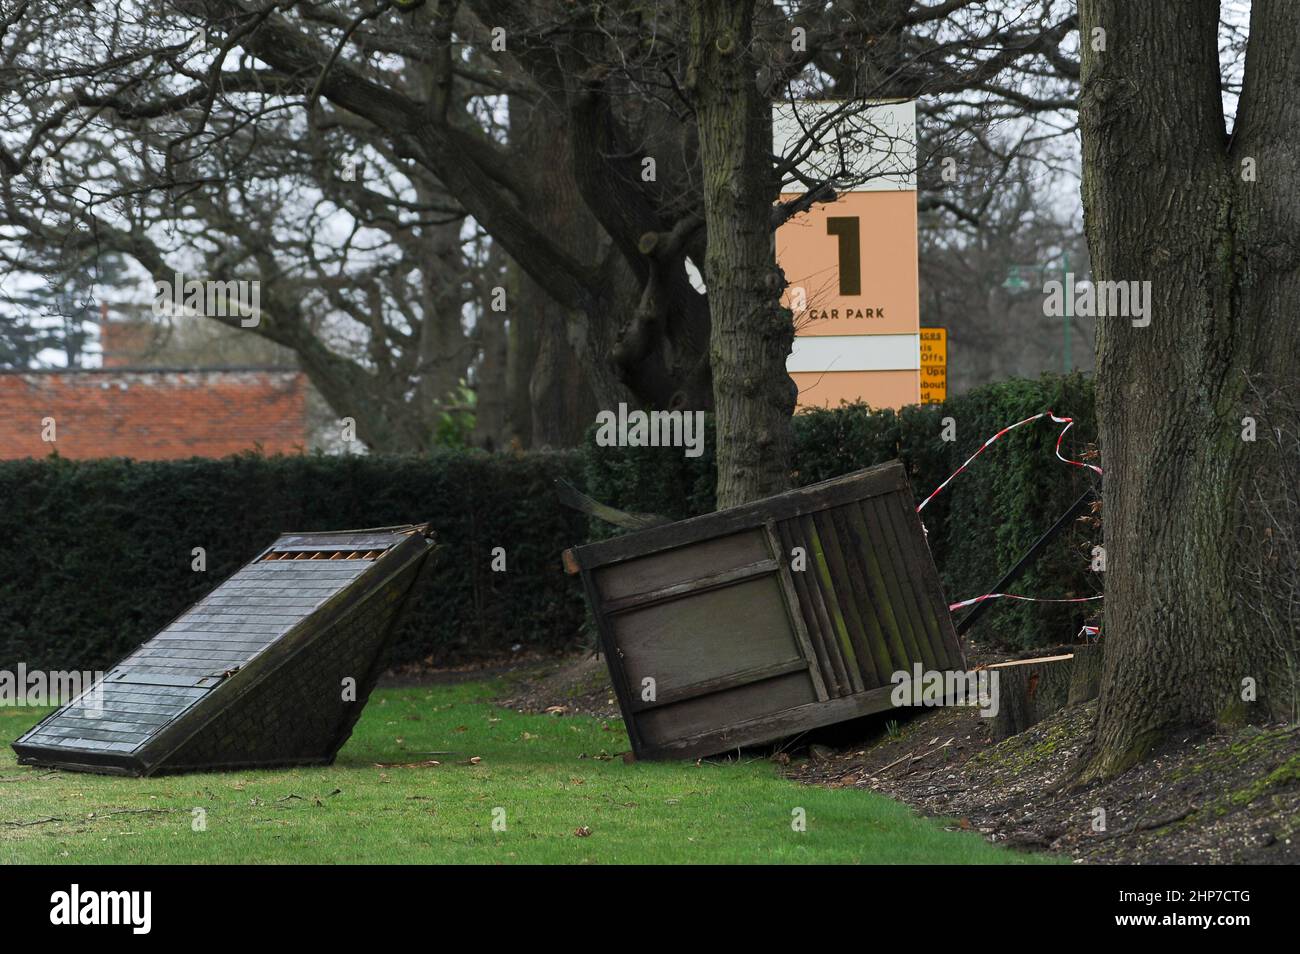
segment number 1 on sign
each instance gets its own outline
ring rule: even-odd
[[[857,296],[862,294],[861,279],[860,219],[856,216],[827,217],[827,233],[838,237],[839,281],[839,294],[843,296]]]

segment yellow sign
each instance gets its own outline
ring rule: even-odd
[[[923,404],[943,402],[946,398],[947,344],[946,328],[920,328],[920,354],[921,400]]]

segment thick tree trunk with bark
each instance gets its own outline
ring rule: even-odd
[[[1097,366],[1099,430],[1105,470],[1104,521],[1107,573],[1104,629],[1106,649],[1095,750],[1088,774],[1101,777],[1123,771],[1178,729],[1240,720],[1252,713],[1243,696],[1243,680],[1255,680],[1263,701],[1295,689],[1269,682],[1276,651],[1258,639],[1258,626],[1242,604],[1236,574],[1247,485],[1277,465],[1264,444],[1242,440],[1242,418],[1253,413],[1247,378],[1286,381],[1300,362],[1300,181],[1296,145],[1300,140],[1300,68],[1293,52],[1300,43],[1300,22],[1286,0],[1254,0],[1246,77],[1235,133],[1226,134],[1217,47],[1218,3],[1207,0],[1176,4],[1105,0],[1081,0],[1083,180],[1086,227],[1096,279],[1151,282],[1150,324],[1139,328],[1126,317],[1098,317]],[[1097,28],[1105,31],[1105,50],[1096,50]]]
[[[425,271],[426,292],[423,300],[424,314],[418,340],[418,386],[419,400],[412,413],[423,417],[430,435],[435,429],[439,415],[449,406],[461,404],[460,386],[467,376],[472,355],[470,341],[464,330],[462,316],[467,269],[461,246],[461,222],[457,220],[449,223],[429,226],[427,238],[428,248]]]
[[[596,406],[587,369],[598,362],[581,360],[571,340],[571,329],[587,326],[571,309],[553,299],[540,284],[512,262],[509,317],[515,326],[511,394],[511,413],[516,435],[524,447],[567,447],[577,445],[595,418]],[[545,200],[530,207],[531,218],[572,255],[585,260],[594,256],[599,226],[582,203],[568,165],[570,146],[561,113],[544,98],[532,104],[516,98],[511,104],[510,131],[513,149],[531,158],[525,173]],[[573,338],[584,349],[590,344],[574,333]]]
[[[475,371],[476,401],[473,441],[475,446],[488,450],[502,450],[509,446],[511,440],[510,419],[509,351],[508,328],[504,313],[494,311],[489,307],[481,310],[477,330],[477,339],[480,355]],[[501,274],[504,255],[495,245],[488,252],[488,273],[493,275]]]
[[[693,0],[691,11],[691,63],[687,79],[695,97],[704,187],[704,208],[708,239],[704,268],[712,323],[710,346],[717,434],[718,507],[732,506],[787,489],[792,439],[790,421],[798,392],[785,369],[793,338],[793,317],[778,301],[785,281],[776,264],[771,214],[778,187],[772,164],[771,105],[758,90],[753,45],[753,0]]]

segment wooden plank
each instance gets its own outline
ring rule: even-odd
[[[139,650],[123,662],[131,666],[132,671],[139,671],[140,667],[163,666],[173,666],[193,668],[208,673],[217,673],[241,666],[253,657],[248,654],[211,654],[201,657],[175,655],[168,651],[150,650]]]
[[[381,529],[374,531],[344,531],[293,533],[281,535],[269,549],[273,551],[288,552],[318,549],[343,549],[354,550],[387,549],[402,541],[395,541],[393,529]],[[419,528],[409,528],[412,532]]]
[[[892,630],[894,619],[888,611],[889,592],[885,579],[885,571],[875,557],[875,543],[860,510],[871,502],[867,501],[848,505],[828,512],[829,517],[844,531],[841,539],[845,548],[852,582],[851,595],[859,604],[870,633],[876,666],[876,676],[868,689],[890,683],[892,674],[898,668],[899,634]],[[911,657],[905,642],[902,646],[904,659]]]
[[[872,524],[878,528],[879,537],[875,545],[875,553],[889,576],[891,600],[897,620],[903,629],[904,643],[913,660],[921,662],[926,670],[944,669],[945,654],[941,647],[932,642],[917,600],[916,591],[917,570],[909,558],[908,542],[899,530],[895,519],[901,508],[915,506],[899,495],[879,498],[862,504],[862,509],[872,511]]]
[[[159,636],[169,638],[190,638],[229,641],[265,642],[273,639],[312,614],[302,614],[291,621],[277,622],[238,622],[231,620],[201,620],[182,619],[176,621],[160,632]]]
[[[816,700],[805,668],[761,682],[752,683],[725,691],[703,695],[668,706],[656,708],[640,714],[639,719],[646,742],[650,748],[704,732],[715,732],[737,723],[742,724],[765,713],[790,709]]]
[[[121,702],[133,704],[139,703],[151,705],[170,706],[186,705],[205,694],[206,689],[200,688],[185,689],[146,685],[135,683],[127,685],[122,689],[105,687],[103,694],[105,701],[115,704]]]
[[[903,605],[903,591],[908,585],[902,571],[893,558],[894,545],[882,522],[882,514],[877,499],[860,503],[846,517],[860,528],[861,537],[858,552],[870,577],[876,599],[875,608],[885,634],[892,661],[891,671],[880,684],[889,683],[893,672],[908,671],[916,661],[926,665],[933,663],[932,654],[923,650],[917,639]]]
[[[257,563],[269,562],[274,563],[316,561],[326,561],[348,567],[363,569],[366,564],[373,562],[373,558],[367,558],[364,551],[316,547],[303,547],[273,551]]]
[[[993,663],[978,667],[976,671],[986,669],[999,669],[1029,665],[1070,660],[1074,659],[1074,654],[1057,655]]]
[[[77,707],[68,708],[61,713],[61,717],[88,719],[93,721],[102,717],[105,713],[110,712],[115,720],[146,725],[158,725],[171,720],[182,706],[153,706],[148,710],[142,709],[140,705],[128,706],[118,702],[110,708],[106,706],[96,709]]]
[[[252,564],[239,571],[237,575],[242,580],[278,580],[297,578],[334,582],[345,582],[354,579],[373,565],[373,561],[349,561],[345,564],[321,560],[304,559],[300,560],[285,560]]]
[[[255,653],[235,650],[228,644],[218,644],[218,648],[214,649],[199,648],[182,641],[180,645],[162,644],[155,640],[151,640],[126,658],[144,658],[189,660],[196,661],[222,661],[232,659],[236,661],[247,658]]]
[[[144,672],[134,669],[124,671],[116,669],[105,680],[106,685],[126,685],[131,687],[154,686],[173,688],[198,688],[204,683],[204,679],[186,676],[172,676],[155,674]]]
[[[267,613],[248,613],[242,614],[229,612],[221,613],[190,613],[179,622],[186,625],[207,623],[226,624],[237,626],[264,626],[270,628],[278,627],[283,628],[293,625],[303,618],[310,615],[311,610],[298,613],[271,614]]]
[[[125,721],[151,721],[168,718],[187,703],[164,705],[135,703],[130,705],[122,701],[115,701],[110,705],[106,699],[103,705],[98,705],[92,701],[81,704],[70,704],[59,710],[59,714],[69,714],[77,717],[100,718],[107,712],[111,712],[114,718],[121,718]],[[98,713],[98,715],[86,715],[86,713]]]
[[[147,739],[152,733],[148,731],[134,731],[130,732],[94,729],[83,727],[65,727],[56,723],[52,723],[41,727],[40,736],[55,740],[69,740],[67,744],[90,741],[138,743]]]
[[[859,504],[854,503],[827,511],[826,516],[840,531],[839,539],[843,548],[850,584],[848,597],[858,604],[868,633],[875,665],[874,676],[867,685],[868,689],[889,683],[895,664],[897,636],[890,631],[891,618],[886,609],[888,596],[880,566],[872,559],[874,546],[860,517]]]
[[[355,551],[361,554],[358,558],[339,561],[330,561],[321,559],[336,551],[317,550],[309,552],[267,554],[277,556],[275,560],[256,560],[243,566],[237,571],[240,576],[248,577],[273,576],[280,574],[292,574],[300,572],[312,565],[313,570],[340,576],[365,572],[374,561],[365,557],[364,553],[376,551]]]
[[[594,573],[597,587],[607,605],[611,601],[677,584],[685,580],[705,577],[729,570],[747,566],[769,558],[767,547],[760,528],[754,527],[694,545],[662,552],[601,567]]]
[[[140,663],[135,665],[132,671],[135,678],[176,678],[196,687],[210,688],[221,680],[221,671],[208,667],[196,667],[161,665]]]
[[[854,692],[861,692],[865,688],[862,678],[862,668],[857,658],[857,652],[849,633],[822,543],[812,515],[799,517],[799,524],[805,540],[809,543],[808,554],[810,568],[814,574],[812,581],[819,589],[821,604],[828,616],[832,628],[827,632],[834,634],[843,659],[849,680]]]
[[[176,623],[197,616],[209,616],[221,619],[242,616],[277,618],[300,618],[314,612],[337,594],[332,592],[328,595],[301,601],[307,605],[295,605],[282,598],[269,593],[264,594],[265,598],[276,601],[252,606],[240,606],[238,591],[228,603],[224,595],[222,602],[202,604],[197,604],[185,613],[177,617]]]
[[[702,577],[676,583],[645,592],[605,601],[605,612],[612,616],[633,609],[675,599],[741,582],[759,576],[775,573],[779,567],[773,559],[766,559],[754,563]]]
[[[643,743],[632,705],[633,699],[623,662],[623,658],[609,620],[604,611],[592,572],[584,569],[581,575],[589,609],[596,625],[598,638],[611,676],[611,683],[618,699],[625,727],[635,754],[641,751]]]
[[[95,749],[105,749],[109,748],[109,743],[92,740],[82,740],[78,738],[53,735],[47,735],[40,733],[35,733],[23,737],[23,743],[46,747],[55,751]]]
[[[198,602],[189,610],[188,615],[204,612],[224,614],[259,614],[282,615],[293,613],[301,614],[311,612],[323,602],[326,597],[316,597],[304,598],[299,596],[251,595],[245,592],[226,592],[220,589],[212,595]]]
[[[206,638],[212,638],[217,634],[237,635],[242,637],[261,636],[273,638],[281,635],[308,617],[304,616],[287,625],[277,624],[210,622],[199,622],[178,621],[164,631],[170,635],[189,634],[198,634]]]
[[[737,672],[779,663],[800,655],[790,620],[786,617],[780,585],[773,573],[689,596],[672,602],[658,603],[609,618],[634,698],[640,698],[644,678],[653,678],[657,694]]]
[[[141,721],[125,719],[116,709],[110,713],[102,712],[97,716],[87,714],[89,710],[78,710],[78,712],[68,711],[62,712],[57,720],[50,726],[68,730],[83,729],[92,729],[105,732],[117,732],[129,735],[150,736],[156,727],[170,720],[170,718]]]
[[[916,569],[916,583],[919,593],[923,598],[927,621],[933,621],[947,655],[947,665],[943,668],[954,669],[964,669],[966,664],[964,654],[948,608],[948,604],[932,554],[926,541],[922,521],[914,506],[907,506],[898,516],[905,529],[904,538],[912,564]]]
[[[836,598],[854,645],[855,654],[864,688],[869,688],[887,681],[881,669],[884,659],[881,655],[885,643],[875,638],[878,634],[868,630],[867,619],[859,610],[859,603],[855,595],[857,584],[850,572],[844,543],[840,539],[832,517],[833,509],[812,515],[827,559],[835,589]]]
[[[907,527],[901,517],[910,501],[896,502],[884,500],[870,502],[881,514],[882,532],[889,542],[885,549],[895,566],[898,577],[902,583],[902,608],[912,622],[915,637],[922,650],[922,661],[928,670],[945,670],[951,668],[950,654],[944,645],[932,612],[927,612],[928,607],[922,605],[924,597],[920,587],[925,570],[916,563],[914,541],[909,541]]]
[[[213,595],[218,593],[222,595],[231,594],[250,596],[281,596],[297,593],[305,599],[328,599],[343,588],[332,581],[301,580],[290,587],[280,580],[241,580],[231,579],[221,584],[219,588],[213,591]]]
[[[797,544],[804,549],[806,566],[805,570],[791,573],[797,588],[802,587],[804,596],[817,624],[815,628],[809,627],[810,634],[821,644],[831,663],[832,671],[840,687],[839,694],[857,691],[848,671],[831,618],[816,580],[816,570],[811,545],[803,534],[799,520],[777,523],[788,552]]]
[[[316,586],[336,586],[365,573],[374,561],[359,561],[342,564],[326,561],[304,560],[279,560],[248,565],[238,571],[224,582],[229,583],[251,583],[272,584],[297,578],[305,583],[314,580]]]
[[[643,749],[639,757],[647,759],[672,759],[700,757],[799,734],[808,730],[893,708],[891,696],[894,686],[884,686],[873,690],[823,702],[814,702],[762,715],[722,729],[709,731]]]
[[[806,587],[805,571],[795,571],[791,564],[792,545],[786,525],[773,522],[768,525],[774,547],[779,548],[783,586],[791,603],[792,611],[798,613],[803,624],[802,633],[812,651],[810,659],[814,660],[819,671],[819,681],[827,694],[827,698],[840,695],[847,690],[847,681],[842,672],[837,673]]]
[[[718,693],[809,669],[808,660],[799,656],[782,662],[730,673],[695,683],[670,689],[658,694],[654,701],[645,701],[638,697],[633,700],[633,711],[640,712],[711,694]]]
[[[201,650],[226,651],[245,654],[250,657],[264,648],[272,642],[271,638],[253,640],[235,636],[227,638],[217,634],[169,633],[152,638],[146,645],[161,648],[189,648]]]
[[[574,548],[583,567],[594,568],[671,549],[760,526],[768,519],[779,521],[811,513],[851,500],[859,500],[907,487],[905,470],[899,462],[894,461],[748,504]]]
[[[819,699],[824,700],[830,697],[822,675],[822,665],[810,637],[789,570],[788,561],[784,554],[774,521],[768,521],[764,527],[774,561],[778,563],[778,576],[788,615],[794,628],[795,635],[803,658],[807,664],[814,691]]]

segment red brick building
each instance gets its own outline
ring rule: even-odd
[[[142,459],[174,459],[194,456],[219,457],[258,447],[267,454],[302,452],[308,445],[305,378],[300,371],[270,368],[184,370],[107,368],[100,370],[0,371],[0,459],[43,457],[55,451],[65,458],[124,456]],[[45,439],[51,432],[46,419],[53,419],[53,442]]]

